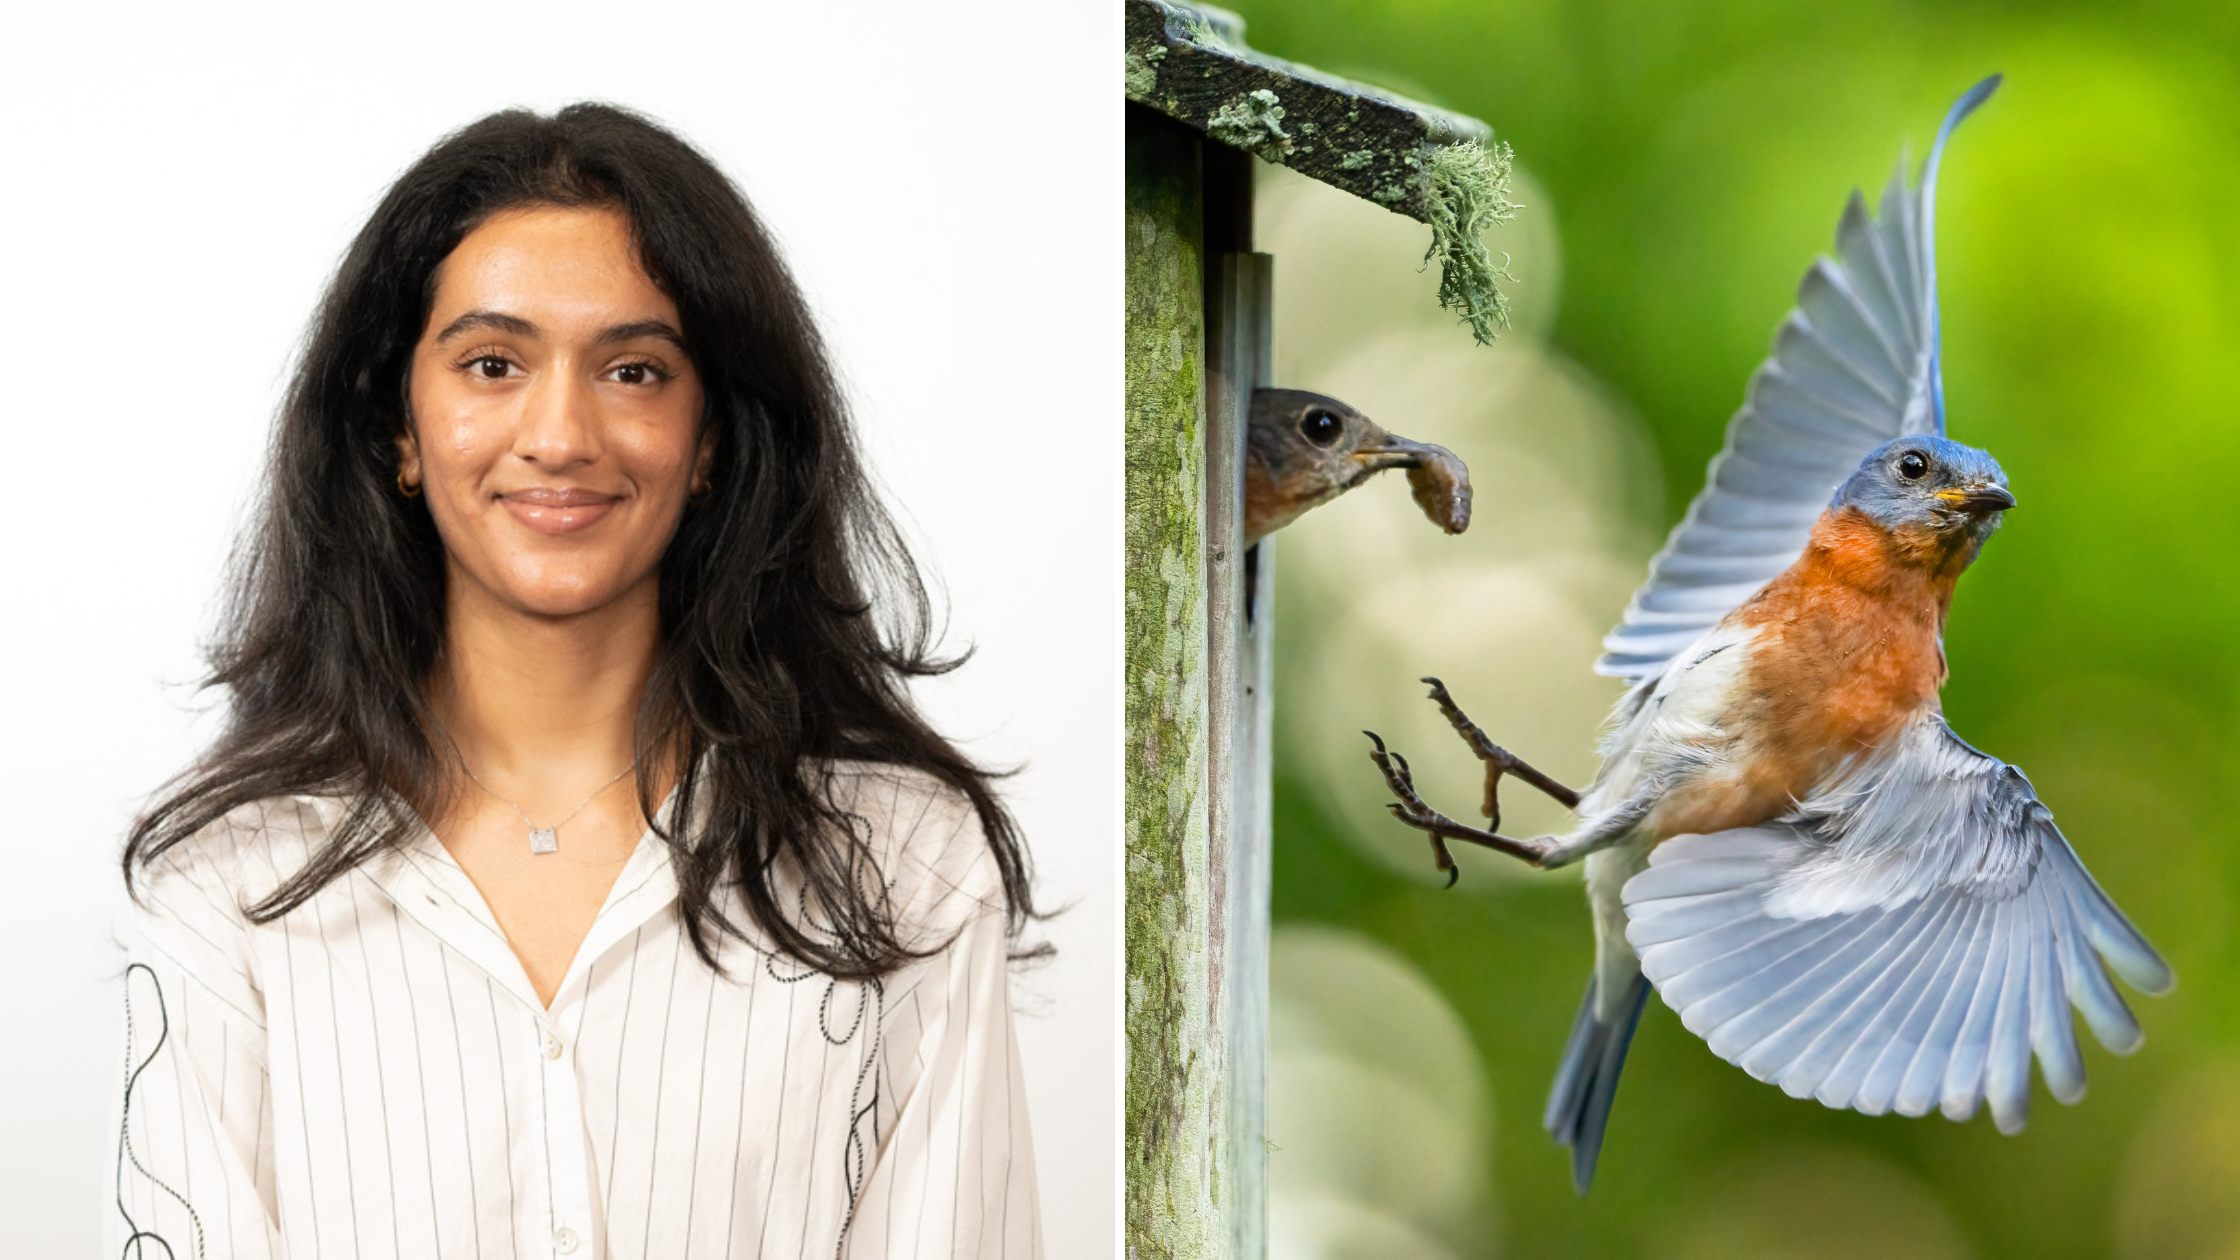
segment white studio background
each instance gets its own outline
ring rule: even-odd
[[[0,24],[0,333],[11,365],[5,392],[7,588],[0,775],[8,800],[0,905],[0,1250],[8,1259],[93,1254],[110,1183],[109,1111],[119,1069],[118,844],[134,809],[212,730],[208,699],[193,692],[223,560],[248,500],[293,350],[334,263],[387,184],[440,135],[494,109],[602,98],[646,112],[685,135],[742,185],[790,258],[841,368],[878,475],[950,608],[950,644],[977,647],[971,665],[923,693],[940,724],[986,762],[1023,767],[1007,788],[1037,858],[1057,961],[1017,977],[1049,1255],[1114,1255],[1117,1240],[1119,563],[1120,113],[1116,6],[1102,0],[991,10],[893,0],[829,6],[737,1],[694,5],[153,5],[11,6]]]

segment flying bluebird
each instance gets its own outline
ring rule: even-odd
[[[1246,437],[1244,542],[1249,545],[1388,468],[1406,468],[1414,499],[1427,518],[1452,535],[1468,528],[1471,500],[1467,469],[1447,448],[1412,441],[1386,432],[1348,404],[1324,395],[1289,389],[1256,389],[1253,395]]]
[[[1576,794],[1489,742],[1434,679],[1431,696],[1486,764],[1485,831],[1433,812],[1414,791],[1405,760],[1375,744],[1400,819],[1429,834],[1441,870],[1454,871],[1445,840],[1473,841],[1548,868],[1585,858],[1597,960],[1544,1115],[1584,1193],[1591,1179],[1619,1072],[1649,986],[1721,1057],[1795,1096],[1861,1112],[1970,1118],[1985,1100],[2002,1133],[2024,1126],[2033,1050],[2052,1096],[2075,1103],[2086,1086],[2069,1004],[2110,1051],[2134,1051],[2142,1033],[2101,964],[2144,993],[2168,992],[2174,975],[2085,870],[2022,773],[1960,740],[1941,715],[1942,633],[1954,584],[2015,500],[1991,456],[1945,438],[1933,245],[1935,176],[1949,133],[1999,85],[1996,75],[1970,89],[1950,110],[1914,188],[1895,172],[1875,220],[1854,191],[1837,231],[1836,256],[1813,265],[1697,496],[1606,643],[1597,671],[1633,681],[1617,705],[1594,784]],[[1506,772],[1575,809],[1575,831],[1527,840],[1500,836],[1494,788]]]

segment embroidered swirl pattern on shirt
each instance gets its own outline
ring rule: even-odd
[[[844,981],[807,967],[793,974],[780,974],[776,955],[765,954],[764,970],[774,982],[791,985],[823,976],[827,985],[819,1006],[819,1031],[828,1044],[838,1047],[848,1044],[866,1027],[868,1014],[869,1037],[850,1096],[850,1126],[843,1156],[849,1207],[841,1234],[844,1242],[846,1225],[852,1221],[869,1167],[870,1155],[879,1141],[876,1112],[879,1098],[876,1073],[884,1016],[884,985],[877,979],[861,982]],[[855,992],[854,1012],[845,1031],[834,1033],[834,998],[844,987]],[[868,1145],[863,1130],[868,1119],[871,1131]],[[863,1098],[867,1081],[872,1088],[868,1102]],[[841,1252],[836,1243],[835,1256]]]
[[[879,1095],[877,1068],[884,1026],[884,984],[878,979],[850,983],[826,975],[826,989],[819,1006],[819,1031],[827,1044],[837,1047],[851,1043],[865,1026],[868,1008],[870,1033],[850,1094],[848,1135],[843,1147],[843,1177],[849,1205],[834,1255],[844,1250],[847,1226],[853,1222],[874,1151],[879,1141],[877,1114]],[[878,902],[892,897],[893,881],[880,879],[877,864],[869,860],[872,824],[857,812],[841,813],[853,843],[852,851],[859,873],[869,873],[879,890]],[[832,924],[821,922],[804,888],[798,894],[796,920],[804,929],[836,940],[839,935]],[[835,1033],[833,1010],[843,984],[857,994],[853,1015],[845,1032]],[[765,953],[765,972],[778,982],[790,985],[825,973],[805,967],[791,975],[779,974],[777,956]],[[870,1125],[870,1141],[865,1142],[865,1121]],[[868,1083],[871,1098],[863,1097]]]
[[[176,1253],[170,1243],[159,1235],[139,1228],[126,1206],[123,1183],[126,1161],[154,1186],[179,1203],[187,1212],[193,1231],[194,1253],[198,1260],[204,1256],[203,1231],[199,1215],[183,1195],[144,1166],[132,1145],[130,1126],[134,1090],[142,1074],[153,1064],[169,1038],[170,1020],[161,985],[154,971],[144,963],[129,964],[125,974],[126,1049],[127,1075],[125,1079],[116,1183],[117,1207],[127,1222],[128,1232],[120,1260],[147,1260],[150,1245],[162,1247],[164,1256],[176,1260]],[[145,1060],[138,1058],[138,1020],[133,1001],[133,977],[143,975],[152,988],[159,1022],[153,1044],[148,1047]]]

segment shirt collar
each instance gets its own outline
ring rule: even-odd
[[[368,859],[358,870],[396,905],[399,911],[490,975],[500,986],[532,1006],[541,1007],[515,953],[479,890],[428,826],[400,802],[410,822],[406,836],[397,845]],[[583,984],[590,968],[615,946],[673,905],[679,894],[671,846],[649,827],[618,874],[555,995],[552,1010],[558,1012]],[[675,792],[655,815],[674,835]],[[340,802],[326,802],[320,812],[329,823]]]

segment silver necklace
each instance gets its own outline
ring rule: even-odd
[[[548,854],[558,851],[558,829],[579,814],[594,800],[635,769],[636,759],[562,818],[548,826],[539,827],[519,804],[497,793],[479,778],[460,755],[459,763],[470,779],[487,794],[511,808],[529,828],[530,849],[533,854]]]

